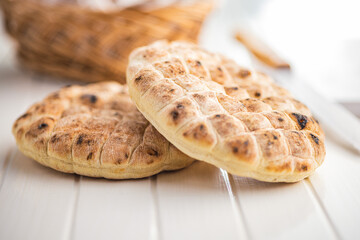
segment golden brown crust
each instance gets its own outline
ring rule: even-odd
[[[72,172],[83,175],[97,177],[102,177],[115,179],[148,177],[163,170],[173,170],[182,168],[192,163],[193,159],[179,151],[162,136],[137,110],[129,96],[127,87],[114,82],[104,82],[85,86],[76,86],[66,87],[50,95],[42,101],[31,106],[27,112],[15,121],[13,128],[13,132],[20,150],[25,154],[46,166],[65,172]]]
[[[319,125],[314,119],[307,107],[295,99],[284,89],[276,85],[267,75],[238,66],[235,62],[224,57],[206,51],[193,44],[181,42],[174,42],[158,41],[151,45],[136,50],[131,54],[127,77],[131,96],[138,108],[151,123],[171,142],[182,151],[190,156],[213,164],[237,175],[252,177],[264,181],[278,181],[291,182],[298,181],[310,175],[323,161],[325,155],[324,140],[324,135]],[[151,58],[143,57],[151,52]]]

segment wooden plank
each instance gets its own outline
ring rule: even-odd
[[[336,236],[324,215],[321,208],[315,203],[307,189],[304,182],[294,183],[296,184],[266,183],[257,181],[252,179],[233,176],[234,188],[240,202],[239,204],[243,210],[246,223],[249,228],[250,235],[252,239],[336,239]]]
[[[13,53],[10,51],[0,66],[1,77],[0,82],[0,109],[7,114],[2,114],[0,120],[0,186],[11,157],[15,154],[11,150],[15,142],[11,133],[12,125],[16,118],[22,114],[26,109],[28,102],[27,102],[30,98],[30,92],[25,90],[31,88],[31,77],[25,75],[15,67],[15,61]]]
[[[63,239],[67,237],[66,224],[67,220],[71,218],[73,209],[75,192],[76,189],[73,175],[69,175],[60,173],[42,166],[21,154],[20,152],[16,152],[14,159],[10,163],[0,193],[0,227],[0,239]]]
[[[246,239],[246,231],[243,225],[237,225],[240,222],[238,212],[235,211],[228,193],[226,183],[219,169],[203,162],[197,162],[187,168],[179,171],[159,174],[157,178],[157,187],[156,191],[158,200],[159,224],[161,239]]]
[[[9,65],[0,70],[3,76],[6,80],[1,82],[1,88],[0,100],[2,107],[7,114],[1,118],[1,130],[2,132],[0,140],[2,144],[1,152],[10,146],[10,151],[15,153],[13,158],[8,159],[2,172],[3,176],[3,180],[0,191],[0,239],[68,239],[70,231],[73,212],[73,208],[75,203],[77,190],[77,184],[74,180],[75,176],[59,173],[55,171],[44,167],[17,151],[11,133],[11,126],[15,119],[25,111],[28,106],[36,100],[40,100],[38,95],[45,95],[49,91],[48,87],[42,85],[32,78],[31,74],[20,71],[14,66],[13,61],[5,61]],[[0,155],[3,164],[5,159]]]
[[[36,101],[40,101],[44,97],[52,91],[57,90],[60,86],[68,84],[70,81],[54,81],[45,76],[41,76],[27,71],[20,70],[16,63],[15,57],[13,49],[9,49],[9,53],[3,61],[3,62],[0,66],[1,77],[0,86],[1,91],[0,98],[0,103],[1,109],[7,114],[3,114],[0,119],[0,142],[1,146],[0,151],[0,185],[2,180],[5,170],[12,155],[13,155],[10,150],[15,143],[15,142],[11,133],[12,125],[16,119],[18,117],[25,112],[28,107]]]
[[[123,180],[119,181],[100,179],[94,179],[82,177],[80,184],[80,189],[73,233],[73,239],[148,239],[151,234],[157,234],[152,231],[152,222],[154,218],[152,211],[153,207],[151,188],[151,182],[150,178],[135,180]]]
[[[326,211],[328,216],[342,239],[360,239],[360,227],[359,229],[360,218],[360,155],[350,149],[348,149],[340,142],[336,142],[334,138],[329,134],[326,147],[327,151],[327,155],[323,166],[318,169],[317,173],[310,177],[311,184],[316,192],[316,197],[319,199],[320,203]]]

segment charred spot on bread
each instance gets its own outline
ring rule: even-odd
[[[308,121],[308,120],[307,116],[297,113],[292,113],[292,114],[296,119],[299,125],[301,130],[305,128]]]
[[[154,148],[149,148],[147,151],[147,153],[148,155],[158,157],[159,156],[159,152],[153,149]]]
[[[50,142],[53,143],[57,142],[59,139],[55,133],[51,138]]]
[[[86,100],[93,104],[97,102],[98,99],[96,95],[90,94],[85,94],[81,96],[81,99]]]
[[[171,112],[172,119],[175,121],[177,120],[179,116],[179,112],[175,110]]]
[[[83,136],[81,134],[78,138],[78,139],[76,143],[78,145],[82,144],[83,140]]]
[[[245,69],[243,69],[238,72],[238,76],[241,76],[239,77],[244,78],[250,75],[250,71]]]
[[[233,154],[241,161],[251,162],[255,161],[257,153],[254,150],[255,145],[253,141],[247,135],[243,135],[235,138],[231,140],[227,141],[227,145],[231,150],[232,154]]]
[[[141,75],[135,78],[136,83],[137,82],[141,80],[142,79],[142,75]]]
[[[177,107],[177,109],[183,109],[185,107],[181,104],[178,104]]]
[[[48,124],[46,123],[42,123],[38,125],[38,129],[40,130],[48,127]]]
[[[184,133],[183,131],[183,136],[188,139],[193,139],[201,142],[204,144],[209,145],[214,143],[215,142],[215,138],[214,137],[209,130],[207,126],[203,123],[196,123],[186,131]]]
[[[311,132],[310,135],[314,142],[319,145],[319,138],[313,134]]]
[[[175,103],[169,111],[168,114],[169,114],[169,118],[172,122],[174,124],[178,124],[191,114],[192,104],[190,101],[180,101],[176,103]]]
[[[89,146],[93,143],[95,143],[93,142],[95,141],[90,139],[86,141],[87,145]]]
[[[238,147],[233,147],[232,149],[233,153],[236,153],[234,154],[238,153]]]

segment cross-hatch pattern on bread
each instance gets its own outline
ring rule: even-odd
[[[104,82],[85,86],[74,86],[66,87],[50,95],[42,101],[34,105],[13,124],[13,132],[20,150],[25,154],[46,166],[65,172],[77,173],[81,175],[119,179],[124,178],[137,178],[150,176],[164,170],[173,170],[182,168],[190,164],[193,160],[178,150],[163,137],[138,111],[129,96],[127,87],[114,82]]]
[[[131,96],[138,108],[160,133],[183,152],[194,158],[208,162],[237,175],[251,177],[265,181],[277,181],[292,182],[300,180],[310,175],[323,161],[325,154],[323,131],[306,106],[296,100],[284,89],[276,85],[271,78],[261,73],[238,66],[235,62],[223,56],[206,51],[191,43],[159,41],[151,45],[137,49],[131,53],[127,74],[127,79]]]

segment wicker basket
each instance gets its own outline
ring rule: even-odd
[[[103,12],[90,10],[74,5],[61,5],[51,6],[32,1],[18,0],[0,0],[4,13],[6,31],[18,42],[18,58],[23,65],[34,70],[90,82],[108,80],[115,80],[125,84],[125,74],[128,55],[134,48],[145,45],[153,41],[160,39],[196,41],[203,21],[212,8],[212,1],[206,2],[198,2],[191,5],[184,5],[170,6],[155,10],[145,11],[138,7],[125,9],[115,12]]]

